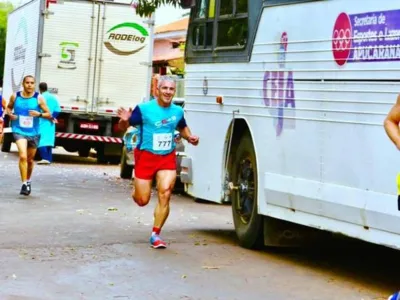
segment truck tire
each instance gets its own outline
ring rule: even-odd
[[[13,140],[12,134],[8,133],[7,133],[3,134],[3,135],[1,147],[1,151],[4,152],[10,152],[11,147]]]
[[[231,180],[238,189],[232,190],[230,196],[231,200],[234,225],[236,233],[240,246],[250,249],[257,249],[263,246],[263,217],[258,214],[257,197],[258,186],[257,165],[255,152],[252,140],[250,135],[247,131],[241,138],[230,167]]]
[[[88,147],[82,147],[84,148],[79,148],[78,151],[79,156],[83,158],[87,158],[89,156],[90,152],[91,149]]]
[[[97,163],[100,164],[106,164],[107,162],[107,157],[105,155],[104,151],[104,147],[105,146],[101,145],[97,147],[96,150]]]
[[[127,164],[126,162],[127,158],[126,156],[127,156],[125,147],[123,147],[120,163],[120,177],[124,179],[132,179],[133,170],[133,166]]]
[[[117,164],[119,164],[121,159],[120,156],[110,155],[111,156],[106,156],[106,159],[109,164],[119,165]]]

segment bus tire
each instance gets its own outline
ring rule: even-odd
[[[234,156],[231,167],[231,180],[238,189],[232,189],[230,197],[231,197],[233,220],[236,233],[240,246],[249,249],[258,249],[262,247],[264,242],[263,237],[263,217],[258,214],[257,198],[258,178],[256,156],[251,136],[247,131],[241,138]]]

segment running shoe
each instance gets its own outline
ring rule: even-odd
[[[167,246],[165,242],[161,239],[159,235],[153,235],[150,237],[150,241],[151,247],[156,249],[159,248],[166,248]]]
[[[27,185],[28,184],[23,184],[21,188],[20,194],[22,195],[26,195],[26,196],[30,194],[30,191]]]
[[[400,291],[397,292],[390,296],[389,297],[387,300],[400,300]]]
[[[27,182],[28,195],[30,195],[31,191],[31,182]]]

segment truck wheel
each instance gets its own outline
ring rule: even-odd
[[[119,164],[121,159],[120,156],[116,156],[114,155],[112,156],[107,156],[106,158],[107,162],[109,162],[111,164],[117,165]]]
[[[133,170],[133,166],[127,164],[126,159],[127,161],[127,156],[125,147],[123,147],[120,163],[120,177],[124,179],[132,179]]]
[[[82,147],[84,148],[80,148],[78,149],[78,153],[80,157],[85,158],[89,156],[90,152],[90,148],[88,147]]]
[[[104,151],[104,147],[105,146],[101,145],[96,148],[97,156],[97,163],[102,164],[106,164],[107,162],[107,157],[105,155]]]
[[[64,150],[68,152],[73,153],[77,152],[79,149],[78,147],[74,145],[69,142],[70,143],[63,144],[63,146]]]
[[[231,191],[231,196],[232,210],[235,229],[240,245],[245,248],[252,249],[263,247],[263,217],[258,214],[257,203],[257,196],[258,184],[256,156],[252,140],[250,134],[246,133],[242,137],[232,162],[230,170],[232,182],[238,188]]]
[[[2,152],[10,152],[11,147],[13,140],[12,134],[8,133],[6,133],[4,134],[3,135],[1,149]]]

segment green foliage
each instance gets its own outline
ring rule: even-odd
[[[13,5],[9,2],[0,2],[0,77],[3,77],[4,68],[5,50],[6,42],[7,22],[8,13],[13,10]]]
[[[134,2],[133,6],[135,7],[136,11],[141,17],[145,16],[149,16],[153,13],[155,12],[156,8],[160,7],[162,5],[169,4],[167,5],[172,5],[175,7],[179,6],[181,1],[179,0],[134,0]]]

